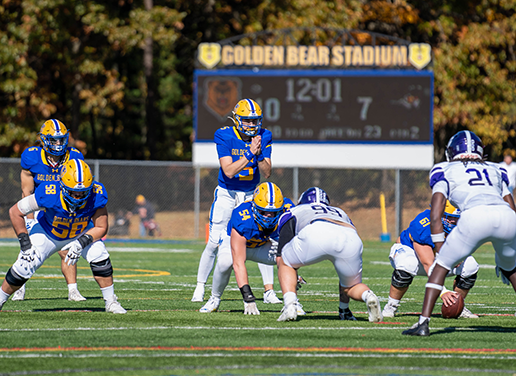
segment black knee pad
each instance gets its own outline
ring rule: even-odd
[[[455,286],[463,290],[467,290],[471,289],[474,285],[476,281],[478,273],[477,273],[465,278],[458,275],[455,279]]]
[[[510,278],[515,272],[516,274],[516,266],[513,270],[509,271],[507,271],[501,268],[499,268],[500,270],[504,275],[507,279],[511,279]]]
[[[110,258],[105,259],[107,260],[103,260],[99,262],[91,263],[90,262],[90,267],[94,276],[105,277],[109,277],[113,275],[113,270]]]
[[[392,277],[391,282],[394,287],[401,288],[407,287],[411,284],[413,280],[413,276],[409,273],[405,271],[395,269],[392,274]]]
[[[20,276],[10,268],[6,274],[5,278],[7,282],[8,283],[13,286],[22,286],[29,280],[24,278]]]

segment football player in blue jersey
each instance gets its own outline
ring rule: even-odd
[[[59,250],[66,252],[65,262],[70,266],[75,265],[81,256],[89,262],[94,278],[100,287],[104,299],[106,312],[123,314],[127,311],[120,305],[114,293],[113,278],[113,269],[107,250],[101,238],[105,236],[108,230],[107,193],[105,188],[101,183],[94,181],[90,168],[83,160],[71,159],[62,166],[60,174],[60,181],[56,181],[40,184],[33,194],[23,198],[10,208],[9,214],[15,232],[19,240],[21,249],[16,261],[8,271],[0,289],[0,309],[11,295],[28,281],[45,260]],[[29,236],[25,225],[24,216],[39,210],[36,224],[31,228]]]
[[[408,228],[402,232],[396,242],[391,248],[389,258],[394,270],[392,274],[388,303],[384,306],[383,317],[394,317],[402,299],[416,275],[427,276],[435,259],[434,252],[434,244],[431,239],[430,224],[430,210],[428,209],[417,215],[411,222]],[[449,271],[448,276],[455,276],[453,290],[465,299],[470,289],[474,286],[479,268],[478,262],[470,255],[469,257]],[[443,227],[446,237],[455,228],[461,212],[448,201],[442,219]],[[440,296],[446,304],[452,303],[452,293],[444,288]],[[460,317],[465,318],[478,318],[478,315],[473,314],[465,306]]]
[[[213,268],[218,248],[221,243],[233,210],[237,205],[252,198],[253,191],[260,181],[261,176],[268,180],[271,173],[272,133],[268,130],[261,127],[263,117],[261,107],[253,99],[242,99],[235,105],[231,119],[235,125],[221,128],[215,132],[214,141],[216,145],[220,166],[218,180],[218,185],[214,193],[214,200],[211,207],[210,216],[209,239],[200,259],[197,276],[197,285],[192,298],[192,302],[202,302],[204,298],[205,285]],[[266,290],[264,294],[264,302],[269,303],[281,303],[273,289],[273,266],[259,264],[260,270]]]
[[[277,226],[279,217],[284,211],[284,200],[281,190],[273,183],[267,182],[261,184],[254,190],[253,199],[243,203],[233,210],[232,215],[227,227],[227,231],[220,247],[213,278],[212,294],[207,303],[201,308],[200,312],[208,313],[216,311],[220,304],[222,294],[229,281],[232,269],[234,270],[237,283],[241,291],[244,301],[244,314],[259,315],[259,311],[256,305],[255,298],[249,286],[245,261],[250,260],[269,265],[275,264],[278,235]],[[298,307],[299,314],[305,314],[300,305]]]
[[[21,178],[22,198],[31,195],[40,184],[52,182],[57,183],[59,180],[59,172],[62,165],[72,159],[84,159],[82,153],[73,147],[68,147],[69,133],[64,124],[60,121],[56,119],[49,119],[42,126],[39,134],[42,147],[32,147],[28,148],[22,153],[21,162]],[[59,252],[61,259],[61,269],[68,286],[68,299],[71,301],[82,301],[86,300],[80,293],[77,287],[77,273],[76,266],[69,266],[63,261],[67,253]],[[12,300],[24,300],[25,294],[25,284],[12,296]],[[34,214],[30,213],[26,218],[26,225],[29,230],[37,222],[34,218]]]

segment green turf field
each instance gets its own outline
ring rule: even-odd
[[[79,290],[88,300],[84,302],[69,302],[58,255],[53,255],[27,284],[26,300],[19,302],[8,301],[0,314],[0,375],[229,375],[233,374],[276,375],[511,375],[516,374],[516,296],[510,287],[502,284],[494,272],[494,251],[486,246],[474,254],[481,267],[476,285],[466,300],[466,307],[482,316],[478,319],[443,320],[440,316],[440,303],[436,307],[431,323],[431,337],[402,337],[401,332],[416,322],[421,308],[426,278],[417,277],[402,302],[399,316],[377,324],[368,323],[365,303],[352,301],[350,307],[359,321],[345,322],[338,319],[338,279],[331,263],[327,262],[300,269],[300,273],[308,282],[299,292],[299,298],[308,314],[294,322],[278,323],[281,305],[266,305],[261,301],[263,288],[257,265],[249,261],[250,281],[257,298],[261,316],[244,316],[242,299],[232,276],[218,312],[205,315],[197,311],[203,304],[190,302],[195,285],[197,268],[203,244],[188,243],[180,244],[119,243],[107,242],[115,271],[115,291],[128,314],[124,315],[107,314],[98,288],[85,261],[78,262]],[[388,263],[389,243],[365,242],[363,271],[364,281],[379,296],[383,307],[387,299],[392,269]],[[18,250],[16,242],[0,242],[0,259],[2,278],[16,257]],[[450,278],[446,284],[449,289],[452,283]],[[276,279],[275,290],[280,290]]]

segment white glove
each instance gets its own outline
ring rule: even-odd
[[[278,247],[279,243],[278,242],[271,239],[271,249],[270,247],[268,254],[269,252],[269,258],[273,258],[275,259],[277,255]]]
[[[81,253],[83,248],[79,241],[78,240],[74,240],[63,247],[62,250],[64,251],[68,250],[68,252],[65,258],[65,262],[70,266],[75,265],[81,256]]]
[[[41,259],[41,256],[37,248],[32,245],[31,248],[24,251],[20,249],[20,259],[25,266],[26,267],[24,268],[30,270],[34,274],[35,270],[36,259]]]
[[[244,313],[246,315],[260,315],[260,313],[257,307],[255,302],[250,303],[246,303],[244,300],[244,308],[245,306]]]
[[[497,277],[501,277],[502,282],[507,285],[511,285],[510,280],[503,274],[498,266],[497,265],[495,269]]]

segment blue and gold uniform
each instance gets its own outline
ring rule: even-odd
[[[428,245],[433,248],[435,246],[431,239],[430,224],[430,210],[428,209],[417,215],[410,223],[409,227],[403,231],[400,235],[400,243],[414,249],[414,241],[420,244],[424,245]]]
[[[219,186],[229,190],[250,191],[256,187],[260,180],[260,175],[258,165],[258,160],[262,160],[265,158],[271,158],[272,146],[272,134],[269,130],[261,128],[258,133],[261,137],[261,154],[257,157],[253,158],[242,171],[233,178],[228,178],[220,167],[219,171],[218,182]],[[243,140],[235,126],[228,126],[219,129],[215,132],[214,141],[216,145],[219,159],[226,156],[231,156],[233,162],[239,160],[246,152],[250,150],[251,140],[247,142]]]
[[[65,164],[68,160],[75,159],[85,160],[82,154],[79,150],[72,147],[68,147],[58,166],[52,166],[48,161],[44,149],[40,147],[29,147],[22,153],[21,160],[21,167],[25,170],[30,171],[34,179],[34,188],[38,187],[40,184],[50,182],[59,182],[59,174],[61,165]]]
[[[38,206],[45,208],[45,211],[40,211],[37,218],[39,223],[47,235],[52,238],[59,241],[64,240],[73,239],[86,230],[91,219],[98,209],[105,207],[108,201],[107,193],[105,188],[100,182],[94,182],[92,192],[84,204],[71,213],[66,209],[67,205],[62,196],[59,184],[53,183],[48,183],[40,185],[35,192],[35,196]]]

